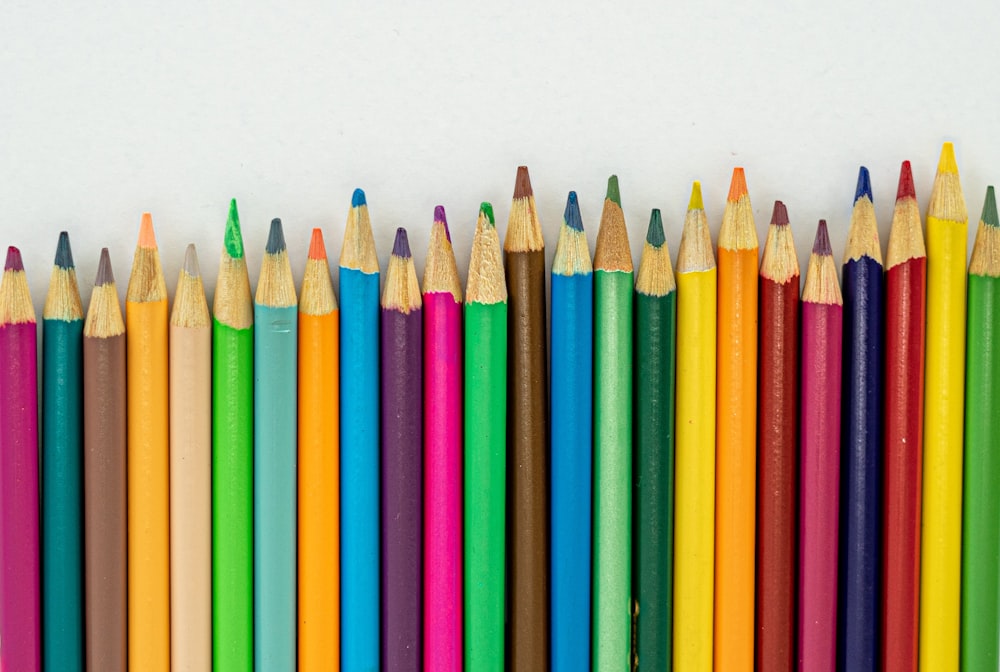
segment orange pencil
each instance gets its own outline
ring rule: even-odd
[[[298,383],[299,387],[298,432],[298,669],[304,672],[340,670],[340,634],[339,412],[339,312],[332,286],[322,231],[313,229],[300,297],[298,320]]]
[[[743,169],[736,167],[733,174],[718,241],[717,441],[716,448],[715,608],[714,653],[715,669],[737,672],[752,671],[754,663],[754,607],[756,436],[756,379],[758,319],[758,241]]]

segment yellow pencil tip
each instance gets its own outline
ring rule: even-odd
[[[689,210],[704,210],[700,181],[693,181],[692,189],[688,207]]]
[[[147,248],[156,248],[157,246],[152,221],[151,214],[147,212],[142,214],[138,244],[142,247]]]
[[[946,141],[943,145],[937,169],[938,173],[947,173],[958,174],[958,167],[955,157],[953,143]]]

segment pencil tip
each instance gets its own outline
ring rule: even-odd
[[[899,200],[906,198],[916,198],[910,160],[906,160],[902,162],[901,166],[896,199]]]
[[[621,207],[621,203],[618,178],[617,175],[611,175],[608,179],[606,196],[606,200],[610,200]]]
[[[745,177],[744,169],[741,167],[736,167],[733,171],[729,192],[727,200],[735,202],[740,198],[748,193]]]
[[[525,198],[533,196],[533,192],[527,166],[519,166],[517,170],[516,182],[515,183],[514,198]]]
[[[409,259],[411,255],[406,229],[402,227],[397,228],[392,253],[392,255],[403,259]]]
[[[200,277],[200,268],[196,248],[194,243],[189,243],[186,248],[183,266],[183,270],[191,277]]]
[[[582,220],[579,208],[577,195],[575,191],[570,191],[568,195],[567,201],[564,213],[564,222],[570,228],[576,231],[583,231],[583,227]]]
[[[101,250],[99,263],[95,283],[96,286],[102,286],[114,283],[115,281],[108,248],[105,247]]]
[[[646,242],[652,246],[658,248],[664,244],[665,238],[662,221],[661,212],[659,209],[652,209],[646,236]]]
[[[23,271],[24,268],[20,251],[16,246],[9,246],[7,253],[5,267],[5,271]]]
[[[327,255],[322,230],[319,228],[313,228],[312,230],[308,254],[308,258],[312,260],[327,260]]]
[[[818,225],[817,230],[812,250],[813,254],[821,256],[832,256],[832,249],[828,234],[826,219],[820,219]]]
[[[861,166],[859,170],[855,196],[854,200],[855,202],[863,197],[867,197],[868,201],[873,201],[870,180],[870,175],[868,170],[865,166]]]
[[[958,169],[955,157],[953,143],[946,141],[943,145],[939,160],[938,169],[938,173],[947,173],[958,174]]]
[[[138,244],[142,247],[151,249],[157,247],[152,221],[151,214],[148,212],[142,214]]]
[[[785,226],[789,224],[789,221],[786,206],[781,200],[775,200],[771,221],[771,225],[778,226]]]
[[[357,207],[366,206],[366,199],[364,191],[360,188],[356,188],[353,193],[351,205],[356,208]]]
[[[491,227],[495,227],[495,222],[493,209],[491,203],[487,202],[482,202],[480,206],[480,215],[486,217],[488,222]]]
[[[987,189],[983,210],[981,218],[984,224],[993,227],[1000,227],[1000,221],[998,217],[994,188],[991,184]]]
[[[692,185],[691,195],[689,201],[688,210],[704,210],[701,186],[699,181],[694,181]]]
[[[73,269],[75,265],[72,254],[68,232],[62,231],[59,235],[54,264],[60,268],[66,270]]]
[[[270,228],[265,250],[269,254],[277,254],[287,249],[286,246],[282,225],[280,218],[276,218],[271,221]]]
[[[436,205],[434,212],[434,222],[442,224],[443,226],[446,237],[449,243],[451,242],[450,232],[447,221],[444,207],[440,205]]]
[[[224,244],[227,252],[230,257],[236,259],[242,258],[244,254],[243,242],[240,225],[236,199],[232,198],[230,204],[224,236]]]

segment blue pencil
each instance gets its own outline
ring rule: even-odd
[[[838,642],[840,670],[874,670],[878,669],[880,521],[881,470],[879,464],[882,449],[881,416],[882,404],[883,266],[868,169],[860,168],[843,269],[843,413],[841,483],[841,550]]]
[[[565,672],[590,669],[591,520],[593,279],[592,262],[575,192],[570,192],[552,266],[551,285],[552,314],[551,321],[552,362],[551,367],[551,522],[552,530],[551,563],[551,602],[552,672]]]
[[[296,566],[297,380],[297,304],[294,284],[280,220],[274,219],[271,224],[254,305],[254,414],[254,665],[257,672],[293,672],[296,668]]]
[[[380,280],[378,263],[364,191],[356,189],[353,195],[339,263],[341,375],[340,382],[341,417],[341,662],[343,670],[374,671],[379,669],[379,353]]]

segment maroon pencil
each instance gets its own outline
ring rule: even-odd
[[[399,227],[389,262],[381,305],[381,554],[381,643],[382,671],[389,672],[420,670],[421,665],[422,491],[422,308],[420,291],[405,229]]]

